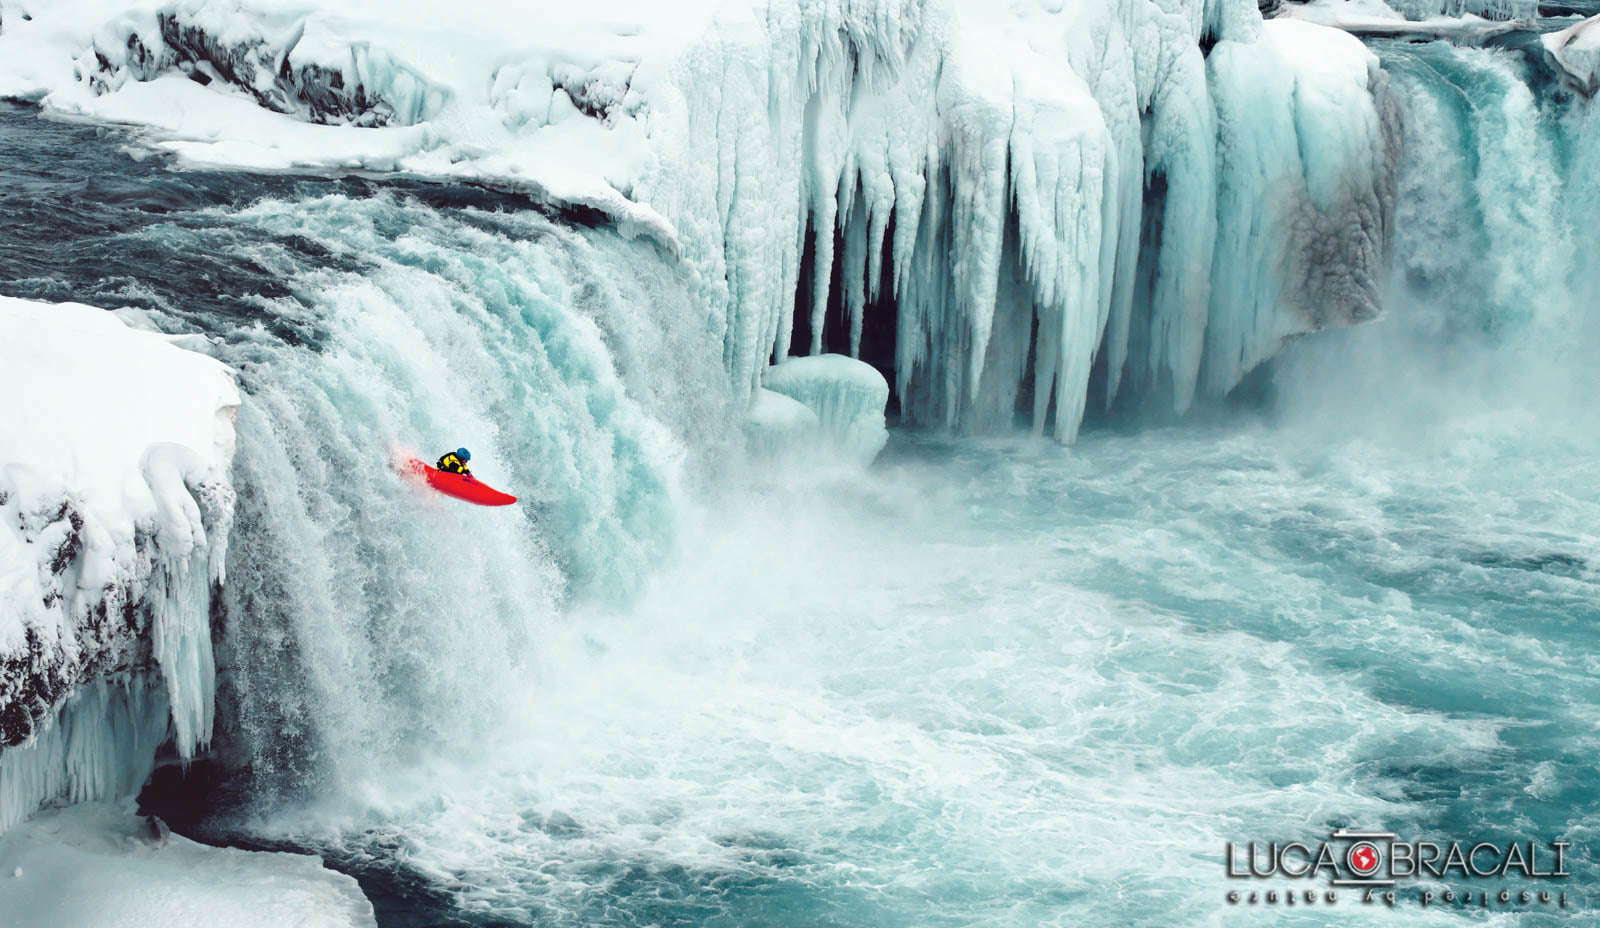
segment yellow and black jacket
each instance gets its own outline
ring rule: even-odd
[[[452,451],[442,456],[436,464],[436,469],[443,472],[470,475],[470,471],[466,464]]]

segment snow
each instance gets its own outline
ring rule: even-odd
[[[1511,19],[1512,14],[1533,15],[1522,11],[1508,10],[1505,18],[1489,19],[1471,12],[1457,12],[1450,15],[1440,15],[1427,12],[1410,16],[1379,0],[1315,0],[1309,3],[1289,3],[1281,7],[1277,19],[1325,25],[1363,36],[1432,37],[1467,42],[1478,42],[1523,28],[1522,24]],[[1405,5],[1408,11],[1418,14],[1420,7]]]
[[[1537,0],[1397,0],[1392,4],[1379,0],[1311,0],[1285,3],[1278,12],[1278,16],[1310,21],[1358,32],[1401,32],[1406,25],[1416,32],[1437,31],[1441,34],[1469,35],[1496,26],[1505,21],[1530,19],[1538,16]]]
[[[1023,0],[1000,7],[985,0],[700,0],[672,5],[620,0],[591,4],[463,0],[445,21],[419,0],[352,0],[327,9],[306,0],[1,0],[0,93],[35,100],[54,114],[148,127],[150,143],[192,164],[332,171],[363,169],[483,182],[609,213],[625,232],[649,235],[691,270],[741,402],[753,394],[769,361],[847,341],[855,354],[874,313],[897,313],[894,380],[909,422],[978,429],[1009,427],[1031,369],[1034,430],[1069,442],[1078,432],[1097,358],[1104,353],[1107,403],[1127,389],[1186,409],[1198,393],[1223,393],[1290,336],[1369,318],[1382,260],[1390,175],[1381,73],[1336,30],[1263,23],[1251,0]],[[1253,248],[1283,262],[1248,261],[1241,279],[1212,294],[1213,275]],[[808,251],[814,300],[793,305]],[[792,345],[796,312],[809,314],[810,344]],[[1234,44],[1225,64],[1202,55],[1201,43]],[[1247,201],[1284,185],[1280,207]]]
[[[1600,92],[1600,14],[1557,32],[1548,33],[1541,37],[1544,47],[1560,68],[1569,84],[1586,95],[1593,96]]]
[[[0,795],[0,828],[28,814],[41,802],[67,794],[79,799],[125,792],[126,779],[95,772],[114,762],[84,756],[112,744],[144,743],[150,717],[133,681],[122,697],[104,691],[67,701],[76,687],[112,673],[159,671],[167,699],[155,717],[164,736],[169,715],[177,748],[185,758],[211,738],[214,674],[209,628],[211,587],[221,583],[234,500],[228,477],[239,396],[229,369],[213,359],[178,346],[168,336],[132,328],[111,312],[78,304],[46,304],[0,297],[0,362],[19,386],[21,400],[0,408],[0,623],[0,743],[8,746],[0,760],[13,775]],[[24,789],[17,771],[25,753],[43,766]],[[88,704],[100,705],[100,722],[67,725]]]
[[[846,356],[829,354],[786,359],[784,363],[767,368],[762,377],[763,388],[757,395],[760,401],[752,406],[752,417],[764,422],[783,422],[785,431],[797,430],[809,422],[789,405],[781,404],[773,394],[788,398],[812,415],[820,445],[841,459],[864,466],[870,463],[888,442],[884,414],[890,389],[882,375],[868,364]]]
[[[562,202],[605,210],[646,232],[670,239],[671,227],[648,207],[624,196],[646,153],[643,123],[622,113],[603,121],[583,116],[570,95],[593,91],[599,104],[618,107],[646,49],[665,53],[702,29],[715,3],[658,5],[636,0],[611,0],[600,14],[561,3],[504,4],[495,0],[469,0],[451,5],[452,23],[439,23],[437,5],[413,0],[388,3],[354,0],[324,7],[298,0],[255,0],[245,5],[207,0],[8,0],[0,6],[0,96],[38,101],[56,114],[155,129],[158,145],[194,165],[271,170],[379,170],[447,179],[481,179]],[[362,112],[327,112],[306,99],[334,95],[350,104],[358,89],[386,119],[381,129],[358,129]],[[199,30],[212,42],[213,63],[169,42],[175,27],[163,28],[163,17],[180,28]],[[301,74],[337,75],[342,94]],[[264,108],[263,99],[287,111]]]
[[[226,925],[232,927],[365,928],[376,925],[373,909],[353,878],[327,869],[316,856],[210,847],[176,835],[135,815],[131,808],[105,804],[88,804],[44,813],[0,838],[0,912],[31,928],[152,928],[179,925]]]
[[[1307,3],[1289,3],[1281,7],[1279,16],[1341,27],[1350,22],[1380,22],[1403,21],[1405,16],[1381,0],[1313,0]]]

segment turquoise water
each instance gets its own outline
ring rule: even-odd
[[[644,244],[476,190],[180,173],[124,158],[114,137],[0,113],[8,168],[5,292],[142,307],[158,325],[212,335],[245,387],[235,479],[241,493],[220,651],[225,758],[232,778],[196,832],[215,841],[309,848],[362,877],[386,925],[1065,926],[1399,923],[1593,924],[1600,612],[1600,373],[1590,273],[1593,127],[1508,52],[1393,46],[1383,54],[1409,109],[1389,318],[1296,343],[1262,382],[1261,402],[1201,412],[1179,427],[1099,426],[1070,448],[1009,436],[970,440],[899,431],[871,471],[823,474],[756,464],[722,439],[733,421],[716,347],[671,265]],[[1421,910],[1409,888],[1391,912],[1347,893],[1334,908],[1229,905],[1225,843],[1319,838],[1340,826],[1388,829],[1422,839],[1572,841],[1569,906]],[[479,471],[529,502],[496,515],[420,500],[386,465],[393,445],[474,448]]]
[[[1600,615],[1600,572],[1593,560],[1600,474],[1592,437],[1528,441],[1545,428],[1531,411],[1493,411],[1452,422],[1416,444],[1275,423],[1092,436],[1072,450],[1017,441],[953,444],[900,435],[872,475],[821,484],[778,482],[723,496],[632,612],[575,615],[543,641],[543,675],[487,761],[431,767],[425,799],[386,834],[473,919],[520,924],[675,924],[1100,925],[1233,923],[1220,856],[1225,842],[1318,837],[1343,824],[1438,838],[1574,840],[1572,906],[1586,905],[1595,869],[1584,839],[1598,811],[1591,772],[1600,702],[1591,625]],[[1275,924],[1341,922],[1362,914],[1352,894],[1335,910],[1257,911]],[[1413,892],[1381,918],[1451,920],[1418,910]]]

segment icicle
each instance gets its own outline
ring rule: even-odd
[[[844,291],[843,296],[850,327],[850,356],[859,357],[866,301],[870,286],[868,263],[868,221],[864,198],[855,198],[844,224],[844,251],[841,281]]]
[[[963,6],[900,0],[835,0],[824,4],[769,4],[762,40],[731,29],[708,54],[732,63],[683,89],[694,111],[715,133],[721,159],[732,145],[733,191],[720,230],[716,256],[699,260],[711,303],[727,300],[729,370],[751,386],[763,360],[827,345],[827,306],[836,300],[849,319],[851,352],[858,354],[887,280],[898,318],[894,378],[906,418],[956,428],[999,422],[1014,359],[1027,356],[1028,345],[990,347],[994,338],[1021,338],[1012,309],[1004,240],[1015,222],[1017,270],[1039,332],[1034,373],[1035,425],[1068,442],[1078,430],[1097,357],[1104,357],[1106,403],[1128,392],[1159,393],[1181,412],[1200,389],[1226,390],[1239,372],[1274,350],[1284,331],[1304,331],[1288,296],[1274,304],[1271,286],[1250,287],[1261,299],[1247,311],[1231,281],[1212,295],[1211,280],[1238,252],[1236,216],[1247,155],[1221,164],[1218,148],[1261,141],[1241,119],[1219,126],[1214,96],[1220,72],[1208,68],[1202,43],[1232,43],[1255,54],[1262,93],[1334,93],[1357,123],[1376,124],[1374,92],[1343,63],[1322,73],[1272,54],[1273,34],[1249,0],[1119,0],[1055,13],[1032,11],[1005,58],[972,37],[994,29]],[[1337,107],[1301,106],[1287,139],[1314,135],[1333,176],[1370,204],[1388,153],[1374,150],[1370,134],[1340,137]],[[812,257],[809,306],[794,308],[795,276],[808,248]],[[791,346],[794,312],[810,313],[810,345]],[[747,57],[772,62],[763,81],[748,82]],[[1359,292],[1365,271],[1354,271],[1339,287]],[[1379,225],[1366,211],[1356,222],[1364,237]],[[1230,200],[1219,210],[1219,182]]]

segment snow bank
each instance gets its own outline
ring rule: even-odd
[[[1383,259],[1391,176],[1381,71],[1332,29],[1266,29],[1252,0],[1018,0],[690,0],[684,3],[461,0],[445,19],[421,0],[352,0],[328,7],[304,0],[0,0],[0,94],[35,99],[54,112],[154,128],[156,144],[192,162],[265,168],[372,169],[478,180],[608,212],[627,230],[648,233],[691,269],[741,400],[752,395],[769,360],[846,342],[855,354],[873,313],[894,313],[896,391],[909,421],[975,428],[1010,427],[1025,378],[1032,377],[1034,431],[1074,438],[1100,357],[1108,403],[1126,389],[1186,408],[1198,392],[1223,393],[1288,336],[1369,318]],[[1213,269],[1233,275],[1235,254],[1276,253],[1280,263],[1249,259],[1218,296],[1212,293]],[[792,346],[796,312],[809,313],[811,344]],[[810,275],[812,305],[795,306],[801,273]],[[1234,43],[1226,64],[1211,61],[1201,48]]]
[[[353,878],[326,869],[317,856],[208,847],[192,841],[134,815],[131,809],[94,803],[46,813],[0,837],[0,908],[8,923],[39,928],[138,928],[157,925],[226,925],[232,928],[283,928],[365,928],[376,925],[373,909]]]
[[[1582,94],[1592,97],[1600,92],[1600,16],[1595,16],[1558,32],[1548,33],[1541,37],[1545,49],[1562,74],[1564,82]]]
[[[1399,27],[1410,24],[1418,35],[1437,29],[1443,34],[1470,35],[1487,27],[1513,20],[1533,19],[1539,15],[1537,0],[1393,0],[1392,4],[1379,0],[1312,0],[1305,2],[1291,1],[1280,6],[1277,15],[1296,18],[1360,32],[1372,31],[1379,34],[1392,29],[1394,34],[1404,34]]]
[[[233,416],[240,399],[228,368],[157,333],[135,330],[105,310],[77,304],[43,304],[0,297],[0,363],[18,386],[18,400],[0,407],[0,748],[7,782],[0,792],[0,829],[28,814],[41,802],[61,796],[80,799],[119,794],[141,782],[105,772],[135,760],[94,756],[133,745],[144,755],[152,724],[165,736],[169,718],[177,748],[185,757],[211,737],[214,675],[209,626],[212,587],[223,580],[225,546],[234,506],[228,471],[233,449]],[[158,672],[165,698],[151,711],[136,679],[149,671]],[[122,678],[121,691],[99,690],[68,701],[78,687],[112,674]]]
[[[762,377],[763,388],[757,396],[775,394],[789,398],[813,416],[818,443],[832,456],[865,466],[882,450],[888,439],[884,415],[889,393],[888,384],[878,371],[866,363],[844,356],[831,354],[787,359],[783,363],[767,368]],[[770,420],[784,418],[792,434],[805,419],[784,407],[779,407],[774,398],[767,398],[758,405],[753,404],[753,414]]]

